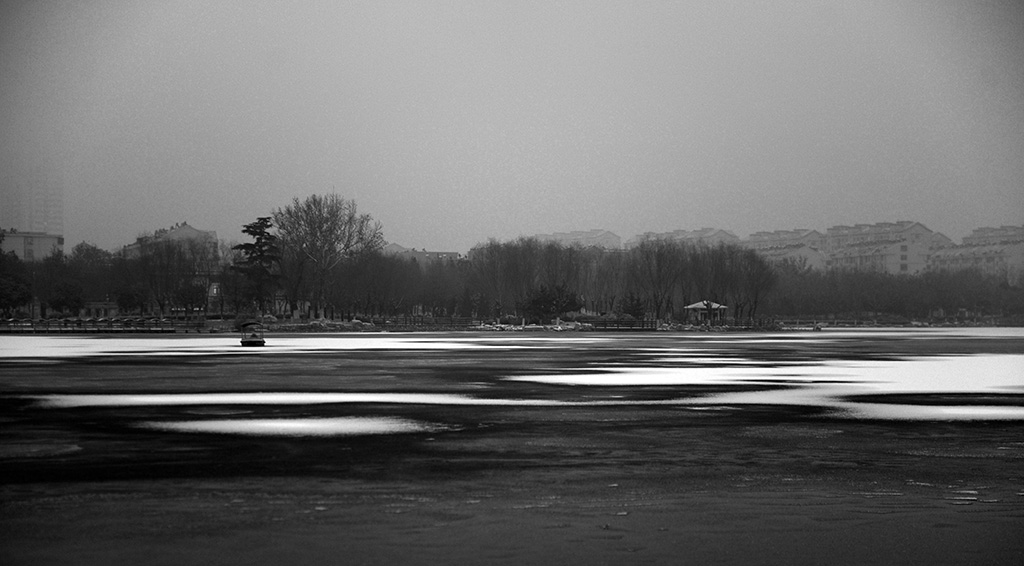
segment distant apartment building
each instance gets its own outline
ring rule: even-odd
[[[788,230],[764,231],[751,234],[743,243],[746,247],[757,250],[762,256],[773,262],[791,261],[815,269],[831,269],[873,271],[894,274],[910,274],[919,273],[928,267],[929,256],[933,251],[953,244],[949,238],[928,228],[919,222],[899,221],[870,224],[841,225],[828,228],[824,234],[816,230],[803,228]]]
[[[919,241],[904,240],[856,242],[834,250],[828,256],[826,264],[829,269],[867,271],[908,275],[919,273],[927,269],[931,250],[926,238]]]
[[[138,237],[136,242],[123,248],[124,256],[130,259],[141,257],[142,249],[148,244],[164,241],[193,242],[206,247],[215,257],[218,252],[218,242],[216,232],[196,229],[185,222],[181,222],[167,229],[160,229],[149,235]]]
[[[383,251],[385,254],[407,259],[413,259],[417,261],[419,265],[424,266],[430,263],[440,261],[454,261],[463,257],[457,252],[441,252],[422,250],[417,250],[413,248],[406,248],[397,244],[391,243],[384,247]]]
[[[899,221],[849,226],[834,226],[827,229],[822,242],[822,250],[826,256],[826,268],[834,269],[875,271],[893,274],[917,274],[927,269],[930,255],[934,251],[953,244],[952,240],[942,234],[931,230],[919,222],[909,221]]]
[[[551,234],[538,234],[534,236],[538,240],[546,242],[555,242],[567,246],[594,247],[609,249],[622,249],[621,237],[607,230],[599,229],[586,231],[558,232]]]
[[[805,244],[793,244],[783,246],[755,249],[759,255],[775,265],[790,264],[799,268],[804,268],[816,270],[825,270],[827,263],[827,257],[819,248]]]
[[[769,232],[765,231],[753,233],[742,243],[747,247],[758,250],[799,246],[807,246],[818,249],[823,248],[825,236],[816,230],[799,228],[791,230],[778,230]]]
[[[936,271],[959,271],[973,269],[987,275],[1003,277],[1009,285],[1018,286],[1024,284],[1024,239],[1023,241],[953,246],[935,251],[930,257],[929,269]]]
[[[989,227],[977,228],[969,235],[964,237],[962,240],[963,245],[968,246],[988,245],[997,244],[1019,242],[1024,242],[1024,225],[1020,226],[1002,226],[997,228]]]
[[[816,230],[803,228],[797,228],[790,230],[760,231],[754,233],[740,243],[746,247],[755,250],[765,259],[776,265],[788,263],[798,267],[824,271],[828,260],[822,251],[824,236]]]
[[[4,232],[4,240],[1,246],[4,252],[13,251],[22,261],[40,261],[55,250],[63,251],[64,242],[63,233],[63,188],[60,182],[47,175],[42,168],[35,168],[27,178],[19,179],[5,179],[0,194],[0,227]]]
[[[958,247],[947,237],[913,220],[848,226],[832,226],[823,234],[815,230],[801,229],[756,232],[743,241],[743,245],[756,250],[765,258],[775,263],[790,261],[816,269],[830,269],[872,271],[894,274],[916,274],[928,270],[955,270],[976,269],[986,274],[1004,276],[1010,284],[1021,285],[1024,268],[1024,226],[1008,226],[977,228]]]
[[[741,243],[740,238],[731,232],[726,230],[714,228],[702,228],[698,230],[677,230],[670,232],[659,233],[649,232],[636,236],[627,241],[625,245],[627,249],[634,247],[644,240],[653,239],[658,239],[682,242],[710,244],[728,243],[737,244]]]
[[[0,194],[0,228],[17,230],[24,233],[33,232],[59,236],[63,234],[63,202],[64,192],[62,183],[38,166],[27,177],[16,179],[5,179]]]
[[[952,240],[940,233],[934,232],[918,222],[908,221],[899,221],[870,224],[859,224],[852,226],[839,225],[827,229],[823,243],[823,249],[826,254],[832,254],[847,247],[874,242],[878,243],[904,241],[914,244],[922,243],[929,249],[935,249],[953,244]]]
[[[3,252],[14,252],[17,257],[26,262],[40,261],[56,251],[63,252],[64,240],[63,236],[41,232],[20,231],[13,229],[4,229],[3,234],[3,240],[0,244]]]

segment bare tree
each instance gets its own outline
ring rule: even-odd
[[[86,301],[107,301],[112,294],[112,280],[111,276],[112,254],[84,241],[74,247],[67,260],[71,272],[78,278],[83,290],[83,296]]]
[[[577,245],[565,246],[556,242],[546,242],[541,244],[539,252],[537,277],[539,285],[552,289],[561,286],[575,292],[579,290],[585,271],[586,259],[584,253],[584,249]]]
[[[424,270],[421,281],[419,302],[423,307],[425,312],[435,316],[453,316],[457,314],[460,300],[464,295],[466,288],[466,272],[469,264],[463,260],[457,261],[446,260],[432,262],[420,267]],[[472,313],[467,311],[460,314],[467,316]]]
[[[494,314],[498,316],[514,314],[518,305],[524,300],[533,282],[534,272],[533,265],[529,265],[520,245],[526,241],[503,243],[492,239],[486,244],[475,247],[471,252],[474,279],[482,294],[494,301]]]
[[[680,279],[682,263],[682,247],[674,241],[654,238],[646,239],[629,252],[630,274],[633,278],[632,285],[647,302],[649,309],[658,320],[669,306],[670,299]]]
[[[627,291],[628,257],[626,253],[617,250],[609,251],[592,248],[588,250],[589,262],[583,292],[591,310],[598,313],[614,312],[620,309],[620,303]]]
[[[313,306],[314,316],[320,316],[326,305],[326,291],[339,264],[363,252],[376,251],[383,247],[384,241],[381,224],[367,214],[359,214],[354,200],[345,199],[336,194],[312,195],[301,201],[295,197],[291,204],[273,213],[273,221],[277,228],[286,263],[308,261],[310,265],[311,287],[308,299]]]
[[[726,244],[709,245],[705,244],[699,244],[689,249],[689,254],[691,267],[687,275],[691,288],[699,300],[704,301],[707,309],[707,316],[709,320],[713,317],[713,303],[725,303],[732,293],[735,283],[734,263],[731,259],[732,250],[737,248]]]
[[[764,258],[753,249],[736,250],[738,262],[738,281],[736,287],[735,313],[738,320],[742,315],[741,308],[746,308],[748,319],[753,322],[764,296],[772,290],[778,281],[778,276],[774,267]]]
[[[169,239],[156,236],[147,236],[139,239],[138,257],[127,261],[134,263],[145,283],[149,296],[156,304],[161,314],[167,314],[169,308],[180,307],[187,316],[199,310],[206,311],[209,291],[218,262],[218,252],[216,242],[204,239]]]

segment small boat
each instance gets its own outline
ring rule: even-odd
[[[265,345],[263,325],[259,322],[247,322],[240,326],[241,338],[241,345],[245,347],[260,347]]]

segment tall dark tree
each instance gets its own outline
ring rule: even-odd
[[[112,258],[111,281],[113,298],[117,305],[120,315],[127,315],[135,313],[143,314],[148,303],[149,294],[145,276],[142,272],[140,259],[129,257],[126,253],[122,252],[117,254]]]
[[[423,308],[425,313],[434,316],[467,316],[472,314],[472,309],[461,303],[466,295],[466,286],[468,263],[464,261],[445,260],[429,262],[420,268],[424,269],[421,281],[419,301]]]
[[[526,305],[525,314],[534,322],[546,323],[557,317],[563,316],[567,313],[577,311],[584,306],[576,294],[563,285],[552,287],[541,285],[532,295]]]
[[[29,272],[25,265],[14,252],[0,252],[0,313],[9,318],[13,316],[16,309],[30,303],[32,299],[31,281]],[[3,231],[0,229],[0,242],[3,242]]]
[[[737,320],[742,316],[742,309],[745,308],[748,318],[753,321],[764,298],[776,286],[778,279],[778,275],[774,267],[754,250],[746,249],[736,249],[734,255],[737,260],[737,281],[735,287],[735,311]]]
[[[623,307],[622,302],[627,292],[629,273],[628,265],[629,261],[627,254],[617,251],[608,251],[592,248],[588,251],[589,259],[586,276],[582,290],[588,308],[597,313],[610,313],[622,311]],[[644,309],[641,303],[639,317],[642,318]]]
[[[84,299],[88,301],[104,302],[111,299],[114,287],[112,274],[113,264],[113,257],[111,253],[86,242],[82,242],[74,246],[67,260],[71,272],[79,281],[82,288]]]
[[[80,283],[80,279],[74,271],[63,251],[57,249],[41,261],[34,265],[36,285],[35,290],[42,309],[52,311],[48,314],[57,313],[68,316],[77,316],[84,305],[84,292]]]
[[[333,291],[338,297],[330,299],[331,304],[344,307],[347,312],[357,309],[370,316],[388,316],[410,314],[422,283],[422,273],[417,261],[374,252],[361,254],[345,264],[338,278],[344,284],[336,286]]]
[[[543,246],[536,238],[520,238],[510,242],[500,242],[493,239],[486,244],[477,246],[469,253],[472,257],[472,279],[481,296],[489,297],[493,302],[493,314],[498,316],[519,315],[539,285],[540,259]]]
[[[232,268],[243,274],[249,282],[249,294],[261,313],[265,312],[268,301],[272,302],[279,278],[279,269],[281,255],[277,236],[269,231],[274,227],[271,217],[259,217],[256,221],[243,226],[242,232],[251,237],[254,241],[235,245],[232,249],[242,253],[241,261],[235,263]]]
[[[502,244],[496,240],[491,240],[485,244],[478,245],[470,251],[472,269],[471,274],[471,286],[476,292],[481,302],[476,305],[476,310],[483,316],[500,316],[513,305],[511,299],[502,299],[510,294],[507,290],[507,279],[504,275]]]

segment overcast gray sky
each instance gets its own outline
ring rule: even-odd
[[[556,231],[608,228],[625,239],[642,232],[719,226],[744,236],[752,231],[913,219],[957,239],[978,226],[1024,223],[1024,10],[1017,0],[687,1],[272,2],[258,0],[27,2],[2,0],[0,18],[0,163],[3,188],[41,169],[64,185],[67,248],[84,240],[109,249],[128,243],[137,235],[181,221],[241,241],[240,225],[312,193],[338,192],[384,223],[386,239],[403,245],[464,252],[476,242]]]

